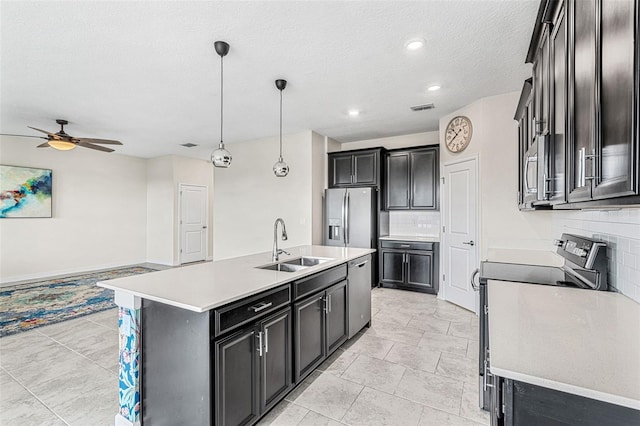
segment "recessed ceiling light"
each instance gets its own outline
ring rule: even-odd
[[[442,87],[438,85],[431,85],[433,86],[429,86],[427,90],[430,91],[436,91],[440,89]]]
[[[416,50],[421,48],[425,45],[426,41],[424,39],[420,38],[416,38],[416,39],[409,40],[405,45],[406,49],[411,51]]]
[[[358,116],[360,113],[360,111],[355,109],[351,109],[353,110],[349,110],[348,113],[349,116],[354,117]]]

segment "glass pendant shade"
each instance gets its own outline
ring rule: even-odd
[[[284,177],[288,175],[289,171],[289,167],[286,162],[284,162],[282,158],[278,158],[280,159],[274,164],[273,169],[274,173],[276,177]]]
[[[47,142],[49,146],[55,149],[64,151],[73,149],[77,146],[74,143],[66,141],[51,140]]]
[[[224,148],[224,144],[220,143],[219,147],[211,154],[211,161],[215,167],[223,168],[227,168],[231,166],[232,158],[231,153]]]
[[[289,172],[289,167],[287,163],[283,161],[282,152],[282,91],[286,88],[287,80],[279,79],[275,81],[276,88],[280,91],[280,116],[279,147],[279,157],[278,161],[274,164],[273,169],[274,173],[276,177],[286,177]]]

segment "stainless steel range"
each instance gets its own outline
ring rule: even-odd
[[[572,287],[589,290],[608,290],[606,244],[599,241],[571,234],[563,234],[561,239],[553,241],[557,248],[557,254],[564,258],[564,266],[558,267],[486,261],[481,263],[481,268],[475,272],[472,278],[472,284],[480,293],[480,304],[479,343],[480,347],[479,366],[479,404],[482,409],[491,411],[491,425],[500,424],[500,412],[498,408],[502,398],[501,383],[495,383],[495,379],[491,372],[488,326],[490,309],[487,294],[487,281],[492,280],[557,286]],[[479,272],[479,287],[475,285],[474,278]]]

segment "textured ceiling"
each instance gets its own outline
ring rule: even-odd
[[[523,63],[537,10],[538,1],[453,1],[377,2],[263,1],[247,2],[61,2],[1,1],[1,90],[0,133],[35,134],[25,126],[56,130],[55,118],[69,119],[68,133],[82,137],[115,138],[126,144],[116,152],[145,158],[172,153],[206,158],[219,139],[220,60],[213,49],[214,40],[225,40],[232,46],[225,62],[225,143],[278,135],[278,93],[273,80],[283,77],[290,82],[284,94],[284,134],[311,129],[342,142],[437,130],[438,118],[478,98],[520,89],[531,68]],[[419,36],[428,40],[425,48],[411,53],[403,48],[406,41]],[[435,102],[436,110],[412,112],[409,106]],[[357,118],[346,115],[351,107],[362,110]],[[439,92],[425,91],[431,83],[443,86]],[[189,149],[178,145],[191,142],[202,146]],[[37,139],[23,141],[37,145]]]

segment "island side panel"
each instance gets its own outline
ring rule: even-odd
[[[144,424],[161,425],[172,425],[181,424],[209,426],[212,422],[210,351],[210,312],[199,313],[148,300],[143,299],[141,316],[142,322],[142,390],[142,418]]]

